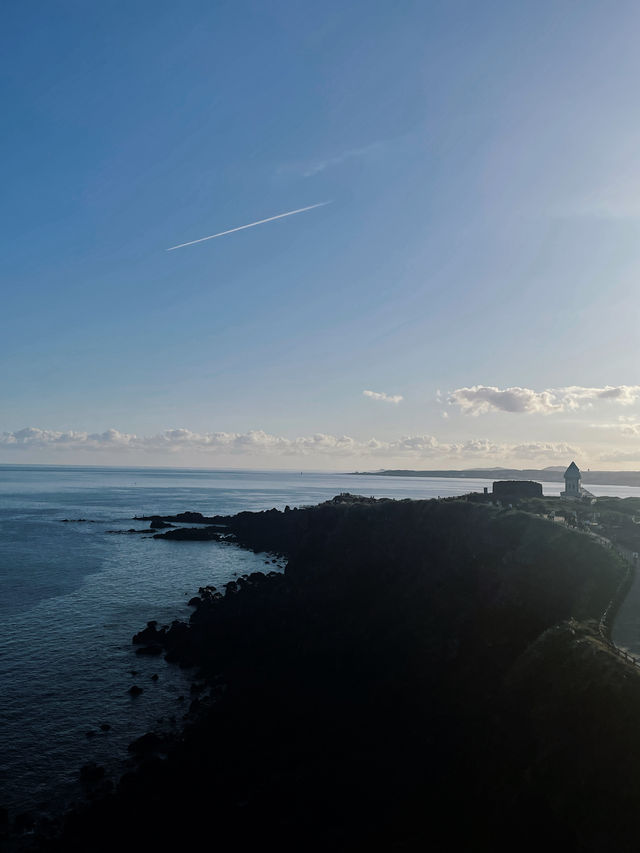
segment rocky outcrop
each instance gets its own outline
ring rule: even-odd
[[[169,522],[163,520],[158,518],[151,520],[150,526],[149,524],[150,529],[155,530],[174,527],[174,525]]]
[[[161,539],[191,541],[225,541],[227,537],[221,534],[219,527],[206,526],[202,528],[175,528],[164,533],[158,533],[153,536],[154,539]]]
[[[184,524],[204,524],[208,525],[218,523],[223,524],[227,517],[221,516],[206,517],[200,512],[185,511],[174,515],[162,516],[158,515],[146,516],[134,516],[134,520],[138,520],[151,521],[152,523],[165,522],[174,522]]]

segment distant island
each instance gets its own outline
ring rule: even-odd
[[[456,470],[432,470],[388,469],[376,471],[361,471],[349,472],[350,475],[444,478],[511,480],[534,480],[546,482],[563,482],[563,475],[566,466],[554,466],[541,469],[514,469],[498,467]],[[587,484],[640,486],[640,471],[592,471],[588,470],[581,470],[583,482]]]

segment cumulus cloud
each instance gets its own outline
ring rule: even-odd
[[[570,386],[539,391],[517,386],[503,389],[492,386],[477,385],[470,387],[463,387],[450,392],[448,396],[448,403],[459,408],[463,413],[476,416],[494,411],[513,413],[530,413],[551,414],[591,407],[596,401],[607,401],[630,406],[640,398],[640,385],[627,385],[596,387]]]
[[[515,387],[505,389],[489,386],[478,386],[460,388],[450,392],[448,399],[449,404],[457,406],[466,414],[478,415],[493,411],[516,412],[542,412],[546,413],[561,410],[561,406],[556,402],[549,391],[537,392],[530,389]]]
[[[397,404],[403,400],[403,396],[399,395],[389,395],[384,392],[377,392],[370,390],[364,390],[363,395],[375,400],[380,401],[389,402],[387,403]]]
[[[357,439],[350,436],[319,433],[311,435],[291,438],[270,434],[260,430],[252,430],[245,433],[217,432],[199,433],[184,429],[169,429],[151,436],[140,436],[111,429],[101,433],[90,433],[78,431],[56,431],[30,427],[25,429],[0,434],[0,449],[20,451],[44,449],[98,451],[179,453],[185,451],[253,456],[266,456],[397,457],[424,459],[443,457],[462,460],[468,457],[502,459],[508,457],[563,459],[567,456],[579,456],[581,450],[563,443],[548,443],[536,442],[516,445],[492,442],[486,439],[474,439],[458,442],[444,442],[429,434],[404,436],[390,441],[375,438]]]

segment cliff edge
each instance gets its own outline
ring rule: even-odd
[[[201,842],[223,851],[276,846],[281,850],[532,850],[562,842],[567,850],[631,849],[640,834],[636,805],[640,782],[640,675],[616,656],[598,636],[597,623],[626,571],[620,560],[589,537],[522,512],[506,511],[465,501],[361,501],[342,498],[309,509],[247,513],[214,522],[243,546],[283,554],[289,559],[284,575],[257,573],[227,585],[225,592],[201,589],[190,623],[144,629],[135,640],[160,645],[170,660],[194,667],[197,689],[191,719],[179,739],[151,735],[139,748],[140,766],[121,780],[115,791],[68,815],[56,839],[34,839],[35,848],[54,851],[111,850],[125,839],[140,849],[168,850]]]

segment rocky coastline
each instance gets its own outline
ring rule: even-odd
[[[161,537],[214,538],[288,560],[285,572],[257,572],[226,584],[223,590],[203,586],[189,602],[194,609],[190,621],[161,626],[152,621],[132,638],[138,654],[161,655],[194,673],[188,713],[183,729],[150,731],[129,746],[138,766],[109,790],[98,767],[84,768],[89,802],[66,815],[61,824],[22,839],[22,849],[51,851],[112,850],[124,838],[140,849],[172,850],[179,845],[209,842],[222,850],[248,850],[275,844],[282,850],[418,850],[438,841],[438,849],[536,849],[551,834],[569,849],[596,850],[603,839],[626,851],[640,828],[629,805],[640,789],[640,736],[635,733],[633,709],[640,711],[640,678],[602,643],[596,624],[625,570],[618,558],[586,537],[523,512],[502,510],[459,499],[440,501],[379,501],[344,495],[317,507],[207,517],[192,513],[137,520],[192,525],[154,534]]]

